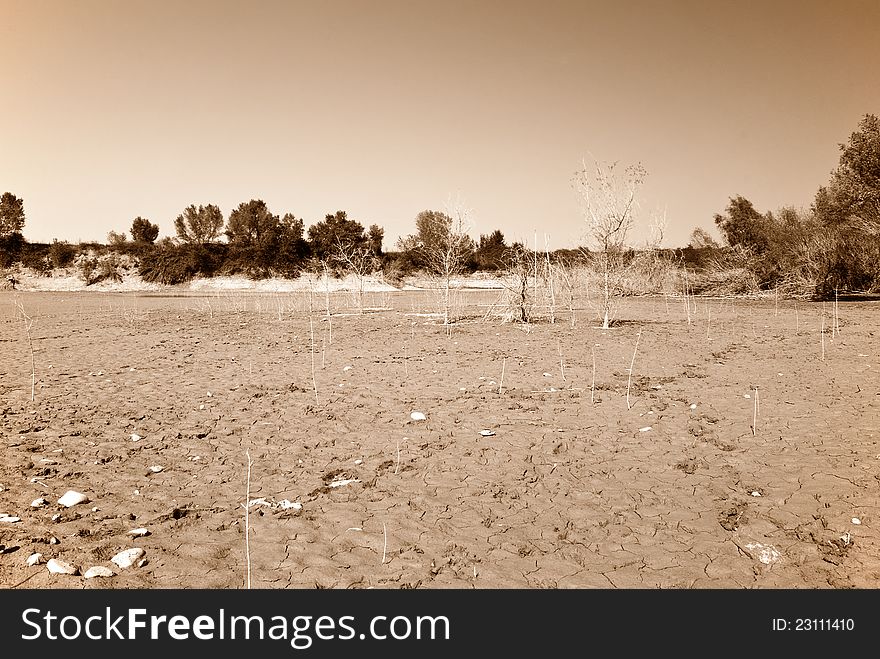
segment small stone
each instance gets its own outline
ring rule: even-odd
[[[278,505],[281,509],[286,509],[301,510],[303,506],[298,502],[291,502],[285,499],[279,502]]]
[[[27,566],[33,566],[44,562],[42,553],[33,553],[28,557],[27,562]]]
[[[131,441],[134,442],[140,441],[143,437],[135,433],[132,433],[130,437]]]
[[[21,521],[21,518],[19,517],[6,514],[0,514],[0,523],[15,523]]]
[[[756,490],[751,492],[751,496],[756,497],[760,497],[762,496],[760,492]]]
[[[361,459],[356,459],[354,462],[355,465],[359,465],[363,463],[363,460]]]
[[[485,437],[492,436],[493,436],[497,433],[491,430],[481,430],[479,434]]]
[[[424,413],[417,411],[413,411],[410,416],[413,421],[422,421],[426,420],[426,416]]]
[[[49,544],[54,545],[60,544],[60,542],[57,537],[53,536],[49,538]]]
[[[111,561],[119,567],[125,569],[132,567],[138,560],[144,556],[145,552],[142,548],[131,548],[120,552],[111,558]]]
[[[695,408],[696,410],[697,406],[695,403],[690,405],[690,409],[694,410]]]
[[[205,408],[204,404],[200,404],[199,408],[200,410],[204,410]]]
[[[861,524],[861,520],[859,518],[855,517],[854,516],[851,520],[851,523],[855,525],[859,525]]]
[[[653,428],[650,426],[646,426],[639,429],[640,432],[646,432],[651,430]]]
[[[542,375],[544,376],[542,377],[552,377],[552,374],[548,372],[544,372]]]
[[[136,567],[141,568],[148,564],[148,559],[144,558],[143,558],[139,561],[138,562]]]
[[[71,507],[78,504],[85,503],[89,501],[88,497],[81,493],[69,489],[61,498],[60,497],[57,503],[66,507]]]
[[[348,365],[343,368],[344,373],[350,370],[352,370],[353,367],[349,365]]]
[[[159,473],[163,471],[165,467],[158,465],[154,465],[149,467],[149,470],[154,473]]]
[[[47,568],[50,573],[57,574],[76,575],[79,573],[79,569],[69,563],[53,558],[48,561]]]
[[[88,569],[82,576],[87,579],[99,577],[109,578],[114,576],[114,573],[108,568],[104,566],[95,566]]]
[[[129,530],[127,534],[136,537],[141,537],[145,536],[150,535],[150,531],[145,528],[136,528],[136,529]]]
[[[31,502],[31,507],[37,508],[45,506],[48,502],[43,498],[41,497],[36,499]]]
[[[55,513],[57,514],[52,515],[51,520],[53,522],[55,522],[59,520],[63,516],[59,513]]]

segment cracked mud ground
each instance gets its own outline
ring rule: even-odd
[[[524,327],[484,318],[485,308],[466,308],[450,335],[402,294],[383,311],[310,317],[302,301],[280,311],[275,298],[197,298],[0,293],[0,511],[21,521],[0,523],[0,586],[35,588],[243,588],[247,574],[246,524],[253,588],[880,588],[880,338],[875,330],[879,311],[868,303],[840,303],[840,335],[825,316],[825,359],[821,352],[822,304],[700,300],[689,324],[681,304],[657,299],[625,300],[619,314],[626,322],[602,332],[587,309],[579,311],[575,328],[566,319]],[[85,569],[104,564],[118,573],[109,580],[57,575],[26,560],[35,551]],[[31,355],[13,299],[20,301],[33,319],[35,400],[31,402]],[[121,571],[108,558],[133,545],[146,549],[146,565]],[[85,493],[90,502],[65,509],[54,502],[69,489]],[[251,505],[244,515],[249,453]],[[138,526],[151,531],[145,538],[127,535]],[[427,415],[424,422],[409,418],[415,409]],[[40,496],[48,506],[30,506]]]

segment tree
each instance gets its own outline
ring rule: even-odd
[[[158,225],[152,223],[148,220],[139,216],[133,220],[130,232],[134,242],[152,244],[157,239],[159,231]]]
[[[474,253],[475,247],[473,239],[468,235],[471,222],[471,211],[463,205],[460,200],[449,200],[446,212],[428,210],[420,212],[416,219],[417,233],[415,239],[411,241],[418,255],[418,263],[440,279],[443,292],[442,304],[445,326],[450,324],[450,291],[453,277],[462,273]]]
[[[191,205],[186,208],[183,213],[176,218],[174,224],[177,237],[181,242],[194,245],[204,245],[215,241],[221,234],[224,222],[222,213],[217,205],[209,204],[205,206],[199,206]]]
[[[691,233],[688,246],[694,249],[718,248],[718,243],[704,228],[696,227]]]
[[[125,232],[118,233],[114,231],[110,231],[107,235],[107,240],[109,245],[116,247],[124,245],[127,241],[127,237]]]
[[[819,188],[812,210],[828,225],[839,225],[845,222],[873,235],[880,234],[880,121],[876,115],[866,114],[860,122],[856,131],[852,133],[847,144],[839,144],[841,152],[838,167],[833,171],[829,185]]]
[[[377,257],[381,257],[383,253],[382,248],[382,244],[384,237],[384,230],[378,224],[372,224],[369,228],[367,235],[368,246],[373,255]]]
[[[5,192],[0,199],[0,238],[5,238],[17,233],[21,233],[25,222],[25,214],[23,200],[17,197],[10,192]]]
[[[501,231],[497,229],[488,235],[482,234],[480,236],[479,243],[476,249],[475,256],[478,268],[482,270],[496,270],[503,265],[507,248],[504,236]]]
[[[772,222],[772,216],[766,216],[757,211],[749,200],[739,195],[730,198],[725,214],[715,214],[714,221],[721,232],[726,244],[732,247],[741,249],[752,255],[759,255],[767,251],[770,243],[768,237],[768,227]]]
[[[334,214],[326,214],[324,220],[313,225],[308,230],[308,238],[312,254],[320,261],[334,261],[340,250],[348,252],[361,247],[368,247],[369,239],[362,224],[347,217],[346,211],[339,210]]]
[[[581,204],[586,226],[583,249],[585,255],[591,258],[597,268],[601,280],[602,302],[601,314],[604,330],[610,327],[614,308],[613,299],[622,288],[621,276],[625,266],[624,251],[628,234],[634,223],[636,213],[639,207],[638,193],[647,175],[646,169],[639,163],[621,168],[617,162],[606,163],[595,160],[590,166],[584,159],[582,168],[574,173],[572,182]]]

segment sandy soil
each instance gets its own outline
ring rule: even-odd
[[[689,324],[681,300],[626,300],[620,325],[603,332],[590,311],[525,327],[486,316],[494,292],[462,296],[461,319],[448,333],[429,312],[430,296],[414,291],[371,297],[367,311],[323,316],[319,294],[310,317],[303,294],[189,295],[0,291],[0,513],[20,520],[0,522],[0,586],[35,588],[222,588],[272,588],[880,588],[880,375],[877,303],[840,303],[838,335],[830,305],[820,304],[698,300]],[[75,565],[80,575],[51,574],[45,564],[26,565],[36,552]],[[110,558],[131,546],[145,549],[145,565],[121,569]],[[35,373],[32,397],[31,352],[17,302],[31,318]],[[82,492],[90,501],[67,508],[55,502],[68,490]],[[112,569],[114,577],[86,579],[81,574],[97,564]],[[143,538],[128,535],[136,527],[150,531]]]

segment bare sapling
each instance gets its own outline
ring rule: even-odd
[[[753,417],[752,432],[754,437],[756,435],[757,421],[757,417],[759,413],[759,409],[758,386],[754,384],[753,389],[754,394],[753,411]]]
[[[15,303],[21,317],[28,342],[30,354],[31,368],[31,402],[35,401],[35,356],[31,331],[33,324],[33,320],[26,312],[22,303],[17,299]]]
[[[386,525],[383,521],[383,548],[382,559],[381,564],[385,565],[387,546],[387,530]]]
[[[711,309],[712,308],[707,305],[707,329],[706,334],[707,342],[711,341],[710,335],[711,317]]]
[[[833,309],[834,314],[833,318],[832,339],[835,335],[835,332],[838,337],[840,336],[839,323],[839,312],[838,314],[839,306],[838,290],[839,289],[835,288],[835,299]]]
[[[252,460],[248,450],[246,450],[247,464],[246,489],[246,495],[244,507],[245,509],[245,532],[246,554],[246,580],[247,590],[251,589],[251,563],[249,545],[249,512],[251,500],[250,499],[250,487]]]
[[[503,389],[503,383],[506,365],[506,363],[507,357],[503,358],[501,375],[499,383],[499,389],[498,393],[502,395]]]
[[[825,358],[825,305],[823,301],[823,307],[821,319],[820,335],[821,345],[821,358],[823,362]]]
[[[628,410],[632,408],[630,401],[630,395],[631,381],[637,349],[641,334],[641,330],[639,330],[629,370],[626,394],[627,406]]]
[[[561,342],[558,340],[557,344],[560,363],[561,380],[566,381],[565,375],[565,371],[564,356],[561,347]]]
[[[315,373],[315,353],[314,330],[312,317],[309,318],[311,341],[310,351],[311,353],[311,372],[315,397],[316,405],[319,405],[318,391],[317,389]]]
[[[617,167],[618,163],[604,163],[596,161],[589,167],[584,159],[582,169],[574,173],[573,184],[579,197],[585,221],[587,245],[581,250],[598,270],[602,285],[602,307],[600,315],[603,329],[609,329],[612,321],[613,299],[622,292],[620,280],[627,265],[623,255],[628,233],[632,226],[639,206],[638,193],[647,175],[645,168],[640,164],[630,165],[621,170]],[[591,245],[596,251],[589,250]]]
[[[595,351],[594,347],[591,347],[592,359],[592,368],[591,391],[591,404],[595,404],[595,384],[596,364]]]

